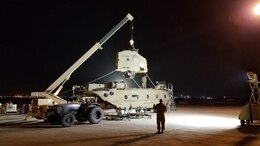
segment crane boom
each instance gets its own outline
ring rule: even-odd
[[[128,21],[132,21],[134,19],[132,15],[131,14],[127,14],[127,16],[125,17],[103,37],[100,41],[96,42],[94,46],[92,47],[80,58],[68,69],[55,81],[44,91],[42,92],[32,92],[31,95],[33,97],[44,97],[53,99],[55,102],[60,103],[64,102],[66,101],[57,96],[63,87],[63,86],[67,80],[69,80],[70,77],[73,72],[82,64],[94,53],[99,49],[102,49],[102,45],[116,32]],[[56,91],[55,92],[55,93],[52,92]]]

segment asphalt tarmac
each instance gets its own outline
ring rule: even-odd
[[[0,146],[54,146],[103,146],[260,146],[260,124],[256,123],[249,126],[241,127],[238,117],[241,107],[237,106],[197,106],[179,105],[177,107],[177,111],[171,111],[166,113],[166,131],[162,134],[156,134],[156,117],[155,113],[150,113],[152,117],[145,117],[138,119],[109,120],[104,118],[100,124],[78,123],[76,122],[74,126],[66,128],[63,128],[58,125],[51,125],[42,121],[31,118],[24,120],[25,115],[12,114],[0,115]]]

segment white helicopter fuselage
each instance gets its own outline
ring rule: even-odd
[[[155,88],[128,88],[125,82],[108,82],[110,83],[102,84],[89,84],[85,90],[86,95],[94,95],[102,100],[111,104],[117,108],[121,108],[122,109],[126,108],[127,109],[131,107],[134,108],[143,108],[150,109],[154,107],[154,105],[158,103],[160,98],[161,99],[162,99],[164,104],[167,105],[171,105],[171,104],[173,100],[172,92],[172,88],[168,88],[165,84],[159,84],[155,86]]]

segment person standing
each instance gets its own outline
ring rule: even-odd
[[[157,114],[156,123],[157,121],[157,134],[162,133],[163,133],[163,132],[165,129],[165,116],[164,114],[166,110],[166,106],[162,103],[162,99],[160,99],[159,102],[160,103],[154,106],[156,107],[154,107]]]

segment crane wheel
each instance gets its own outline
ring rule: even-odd
[[[61,125],[64,127],[69,127],[73,125],[74,125],[75,117],[72,113],[66,113],[61,119]]]
[[[99,107],[94,107],[90,110],[89,114],[89,118],[88,121],[92,124],[98,124],[100,121],[101,123],[101,121],[103,117],[103,112],[101,108]]]

